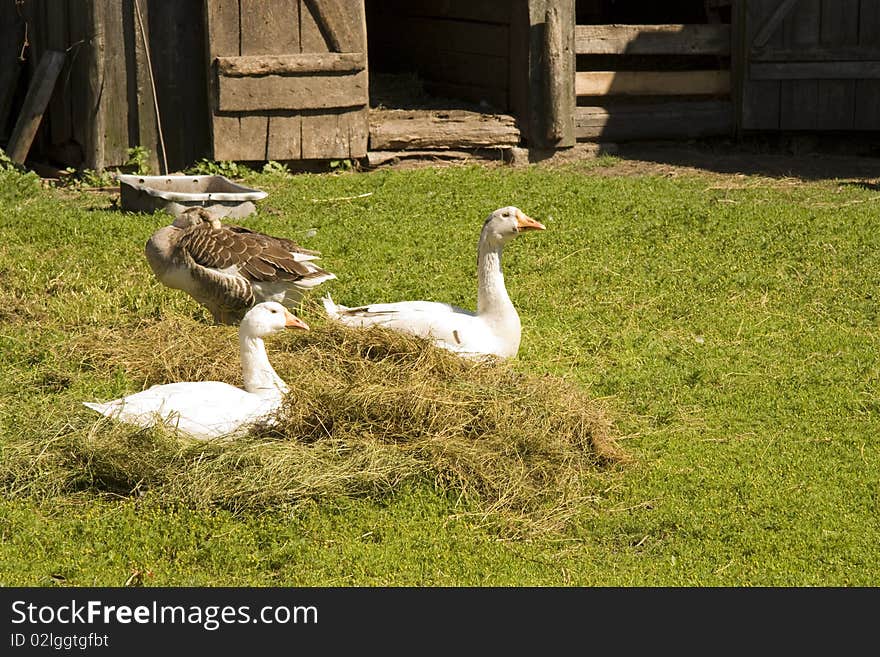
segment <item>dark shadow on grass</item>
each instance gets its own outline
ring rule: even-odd
[[[752,136],[737,140],[726,138],[696,140],[685,142],[633,142],[617,144],[616,155],[625,160],[693,168],[717,173],[791,177],[807,180],[840,179],[868,179],[872,189],[877,189],[876,179],[880,178],[880,135],[872,133],[868,135],[828,135],[814,134],[792,135],[780,134]]]

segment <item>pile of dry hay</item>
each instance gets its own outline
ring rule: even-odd
[[[127,495],[148,493],[173,503],[220,506],[234,510],[250,510],[343,496],[388,497],[403,483],[428,480],[465,503],[463,508],[510,533],[561,530],[584,503],[593,497],[602,470],[626,459],[613,437],[613,427],[602,407],[561,377],[518,374],[507,362],[473,363],[419,340],[380,329],[353,330],[335,326],[315,326],[309,333],[289,333],[268,340],[269,359],[291,388],[276,428],[260,427],[247,437],[234,441],[203,442],[180,439],[161,429],[139,430],[81,412],[46,444],[33,444],[25,451],[41,454],[43,477],[48,466],[64,478],[63,488]],[[83,365],[107,372],[119,366],[145,386],[179,380],[222,380],[240,386],[240,372],[234,328],[208,327],[189,320],[173,320],[123,331],[101,331],[75,341]],[[15,486],[25,484],[19,471]]]

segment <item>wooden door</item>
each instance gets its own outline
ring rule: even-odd
[[[205,0],[207,23],[213,156],[214,160],[282,160],[359,158],[366,156],[368,135],[368,91],[364,0]]]
[[[880,0],[741,0],[746,2],[745,27],[746,61],[743,91],[742,127],[747,130],[880,130]]]

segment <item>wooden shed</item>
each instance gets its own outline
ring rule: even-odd
[[[201,158],[242,161],[317,161],[352,159],[375,161],[399,153],[568,148],[577,142],[683,138],[781,131],[876,131],[880,126],[880,0],[681,0],[660,3],[649,0],[179,0],[0,0],[0,147],[57,165],[99,169],[124,164],[132,146],[147,148],[157,169],[179,170]]]

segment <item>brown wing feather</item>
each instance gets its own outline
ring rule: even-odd
[[[320,252],[304,249],[291,240],[271,236],[238,226],[222,226],[218,229],[206,222],[188,229],[181,237],[177,245],[196,263],[204,267],[222,269],[236,265],[242,275],[254,281],[295,281],[311,273],[310,267],[296,260],[290,252],[317,256]]]

